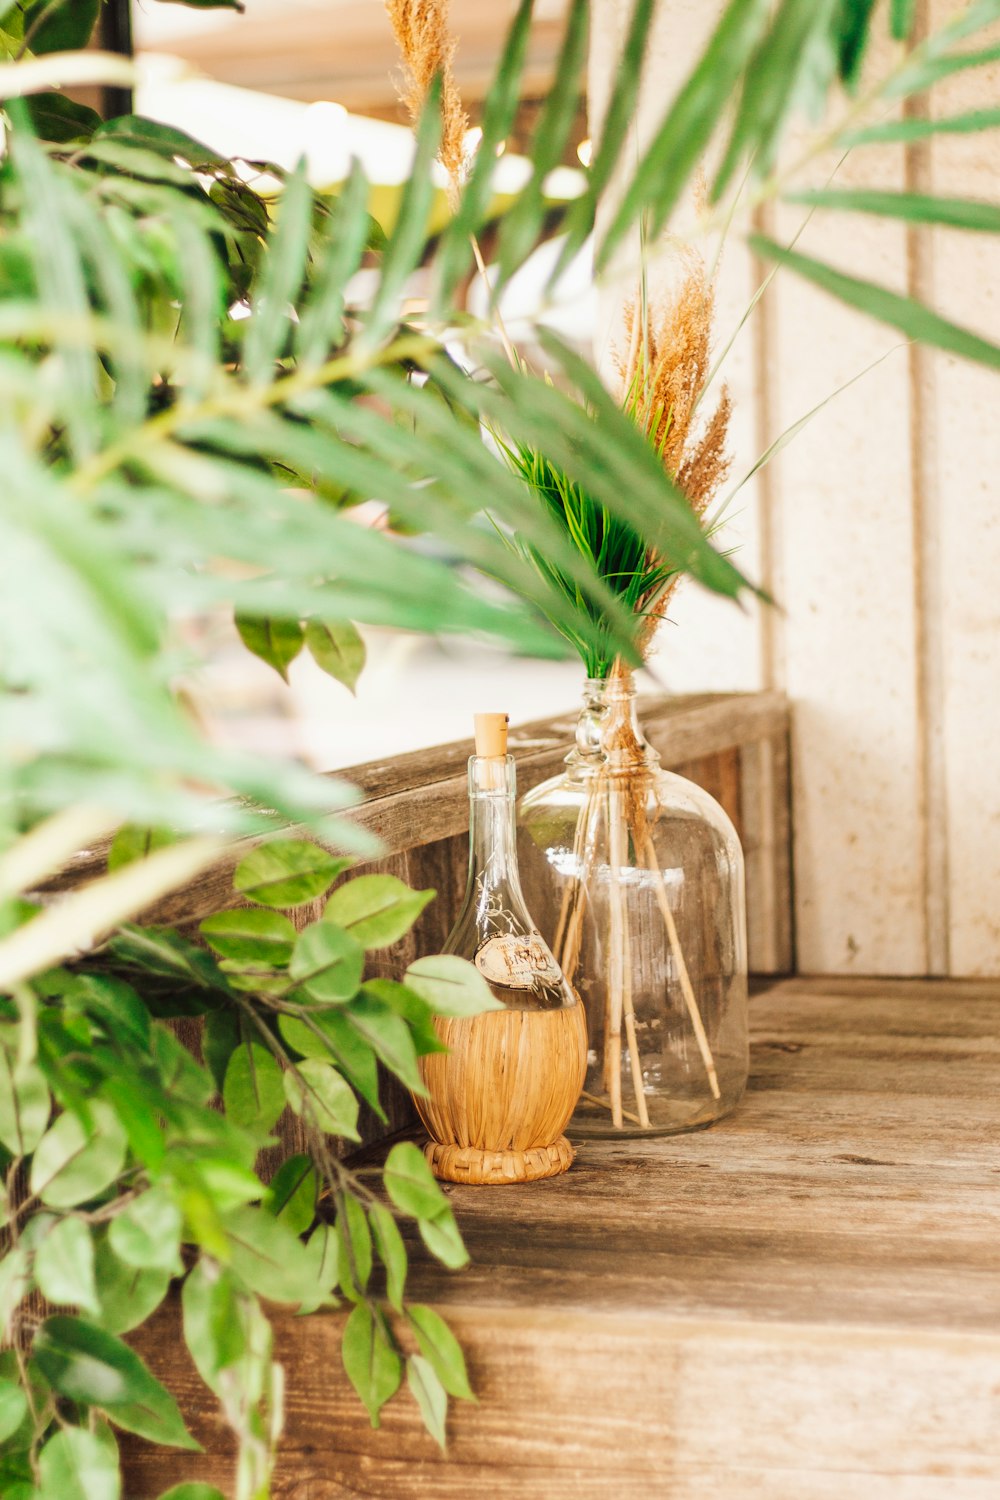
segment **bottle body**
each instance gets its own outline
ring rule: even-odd
[[[564,774],[531,791],[522,801],[519,818],[521,859],[530,899],[559,963],[585,1003],[589,1044],[587,1075],[572,1129],[580,1135],[659,1135],[706,1126],[730,1111],[743,1094],[749,1069],[743,855],[732,823],[717,802],[693,783],[663,770],[635,724],[632,682],[626,677],[589,684],[576,747]]]
[[[440,1018],[434,1024],[446,1051],[421,1058],[421,1074],[429,1096],[414,1101],[432,1140],[427,1157],[438,1176],[465,1182],[525,1181],[566,1170],[573,1152],[563,1133],[578,1099],[586,1065],[585,1011],[528,913],[521,890],[516,853],[513,758],[473,757],[470,761],[470,867],[465,899],[444,949],[474,962],[501,1008],[472,1017]]]

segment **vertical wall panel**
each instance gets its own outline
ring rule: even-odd
[[[945,355],[932,355],[927,376],[933,486],[930,521],[940,546],[938,590],[940,618],[927,621],[928,651],[937,653],[940,666],[927,709],[943,743],[937,801],[946,820],[945,904],[949,936],[948,968],[955,974],[988,975],[1000,973],[1000,493],[1000,375]],[[997,236],[934,230],[928,260],[928,290],[940,312],[1000,343],[1000,240]],[[933,192],[943,195],[1000,200],[1000,131],[974,136],[938,135],[927,148],[926,174]],[[935,92],[935,112],[944,115],[997,106],[1000,95],[1000,67],[992,66],[956,75]],[[930,20],[939,25],[953,13],[949,0],[933,0]],[[1000,42],[1000,29],[989,40]]]
[[[782,567],[776,586],[785,612],[779,623],[784,685],[795,703],[793,742],[795,773],[793,800],[799,964],[805,971],[904,974],[925,971],[922,791],[918,738],[909,361],[904,339],[782,271],[775,280],[769,372],[777,427],[782,430],[885,353],[886,360],[833,400],[777,459],[774,483]],[[901,292],[907,291],[906,229],[859,216],[817,213],[798,242],[801,250]],[[859,150],[839,169],[839,185],[904,187],[905,165],[901,146]],[[779,237],[788,241],[802,221],[802,210],[788,209],[779,216]]]
[[[963,361],[902,346],[902,338],[781,272],[735,350],[729,374],[738,411],[734,426],[738,471],[765,444],[883,353],[886,360],[830,403],[774,462],[764,483],[750,489],[726,541],[742,543],[741,558],[781,603],[781,613],[739,615],[688,584],[663,635],[658,667],[666,683],[677,688],[779,686],[794,700],[793,799],[798,960],[804,970],[885,974],[1000,975],[1000,538],[1000,377]],[[997,237],[907,228],[860,217],[822,213],[811,221],[798,247],[859,275],[930,302],[945,314],[1000,342],[1000,252]],[[940,136],[915,146],[860,148],[838,169],[836,183],[1000,199],[1000,133]],[[722,5],[661,0],[640,110],[639,135],[647,133],[696,58]],[[596,0],[591,99],[599,118],[630,0]],[[997,106],[1000,67],[959,74],[934,94],[940,114]],[[728,325],[756,282],[743,252],[729,254],[720,286],[720,326]],[[920,26],[939,25],[954,11],[952,0],[918,0]],[[803,211],[769,211],[768,228],[787,241],[800,225]],[[885,26],[876,21],[874,66],[889,56]],[[606,318],[612,318],[622,285],[605,294]],[[665,263],[655,273],[665,282],[677,272]]]

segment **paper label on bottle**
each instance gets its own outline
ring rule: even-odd
[[[488,982],[512,988],[533,988],[538,982],[557,983],[562,975],[559,967],[538,934],[502,934],[488,939],[476,952],[474,962]]]

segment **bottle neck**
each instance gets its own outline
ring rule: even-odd
[[[470,822],[469,869],[464,907],[475,906],[478,917],[486,917],[500,906],[523,908],[517,860],[515,813],[516,780],[514,758],[509,755],[505,757],[471,757],[469,763]]]
[[[654,770],[659,764],[659,756],[647,743],[638,722],[634,679],[631,672],[621,671],[606,678],[587,679],[584,686],[583,703],[577,726],[575,747],[567,758],[567,763],[580,774],[633,773],[640,765]]]

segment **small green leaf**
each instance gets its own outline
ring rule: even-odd
[[[263,1209],[247,1206],[227,1215],[224,1222],[229,1241],[231,1269],[252,1292],[274,1301],[290,1303],[313,1302],[318,1290],[313,1267],[302,1243],[285,1225]]]
[[[3,1379],[0,1383],[0,1444],[5,1443],[19,1428],[28,1412],[28,1405],[26,1396],[20,1385]]]
[[[33,0],[24,11],[24,26],[29,48],[35,55],[83,49],[87,45],[95,26],[100,0],[64,0],[53,5],[50,0]]]
[[[390,1304],[400,1313],[403,1309],[403,1298],[408,1265],[407,1254],[403,1240],[393,1215],[383,1204],[375,1203],[369,1209],[369,1217],[376,1250],[386,1272],[386,1295]]]
[[[367,1288],[373,1264],[371,1231],[364,1210],[358,1200],[346,1192],[340,1199],[340,1208],[336,1224],[338,1277],[340,1286],[351,1299],[357,1301]]]
[[[181,1212],[165,1186],[159,1185],[148,1190],[130,1203],[126,1209],[112,1220],[109,1231],[109,1246],[123,1263],[139,1270],[156,1270],[178,1275],[184,1271],[180,1256],[180,1245],[183,1226]]]
[[[281,1068],[273,1056],[263,1047],[255,1043],[239,1047],[231,1056],[226,1072],[223,1090],[223,1098],[226,1114],[237,1125],[252,1129],[262,1135],[268,1135],[283,1111],[286,1103]]]
[[[439,1314],[427,1306],[416,1304],[407,1309],[407,1318],[415,1334],[422,1353],[432,1365],[444,1388],[450,1394],[458,1398],[471,1400],[475,1399],[469,1383],[463,1353],[456,1338]]]
[[[433,1175],[422,1151],[414,1143],[405,1141],[393,1146],[386,1160],[383,1176],[385,1188],[391,1200],[400,1211],[417,1219],[434,1219],[444,1212],[450,1212],[447,1199]]]
[[[473,964],[455,955],[432,955],[416,960],[406,971],[406,983],[441,1015],[461,1017],[504,1008],[495,998],[486,981]]]
[[[39,1456],[40,1487],[37,1500],[120,1500],[121,1484],[117,1452],[96,1434],[80,1427],[68,1426],[59,1431],[46,1443]]]
[[[269,1186],[269,1195],[263,1204],[264,1208],[296,1235],[302,1235],[310,1228],[315,1217],[318,1187],[315,1169],[308,1154],[297,1154],[284,1161],[278,1169]],[[286,1073],[286,1082],[291,1075]]]
[[[297,939],[289,967],[289,975],[304,988],[312,1000],[324,1003],[342,1003],[351,999],[359,988],[364,967],[364,949],[352,935],[324,919],[305,928]]]
[[[279,1017],[279,1029],[286,1044],[303,1056],[325,1061],[332,1057],[351,1084],[382,1120],[386,1118],[379,1103],[377,1058],[371,1046],[358,1034],[347,1016],[337,1010],[316,1011],[307,1021],[284,1015]]]
[[[53,90],[31,95],[24,102],[26,112],[39,139],[51,143],[88,142],[101,123],[101,116],[91,108]]]
[[[160,1496],[160,1500],[227,1500],[222,1492],[213,1486],[197,1482],[185,1482],[171,1488]],[[192,0],[185,0],[185,3],[192,3]]]
[[[350,621],[321,623],[313,620],[306,623],[305,643],[317,665],[326,673],[344,685],[353,693],[366,660],[366,651],[364,642],[357,629]]]
[[[97,1240],[95,1259],[95,1277],[100,1309],[94,1320],[107,1331],[114,1334],[123,1334],[142,1324],[162,1302],[167,1292],[171,1279],[168,1272],[160,1270],[140,1270],[124,1264],[112,1251],[105,1235]]]
[[[421,1218],[418,1224],[419,1233],[427,1249],[443,1264],[450,1269],[460,1269],[469,1263],[470,1258],[462,1239],[450,1207],[446,1212],[435,1218]]]
[[[241,1300],[233,1276],[226,1270],[202,1258],[185,1279],[181,1295],[184,1338],[196,1368],[208,1387],[218,1394],[220,1389],[219,1374],[236,1364],[246,1353],[247,1337],[241,1310]]]
[[[222,958],[243,965],[256,965],[282,968],[287,966],[298,933],[290,919],[281,912],[260,907],[249,909],[230,909],[215,913],[201,922],[199,929],[215,953]]]
[[[227,1500],[222,1492],[213,1486],[197,1482],[185,1482],[171,1488],[160,1496],[158,1500]],[[190,4],[193,0],[185,0]]]
[[[315,1059],[307,1059],[298,1064],[295,1071],[287,1070],[284,1076],[285,1090],[289,1105],[297,1115],[310,1113],[317,1127],[325,1133],[358,1141],[357,1123],[359,1107],[358,1100],[350,1086],[337,1070],[327,1062]]]
[[[331,921],[350,933],[366,949],[385,947],[397,941],[409,931],[417,917],[436,894],[433,890],[414,891],[396,876],[371,874],[359,876],[342,884],[333,892],[324,909],[324,919]]]
[[[109,872],[146,858],[157,850],[178,843],[178,835],[171,830],[126,823],[116,834],[108,852],[107,867]]]
[[[98,1308],[95,1277],[94,1248],[90,1228],[81,1220],[71,1216],[57,1222],[44,1237],[36,1250],[34,1266],[35,1280],[44,1297],[52,1304],[74,1306],[96,1315]]]
[[[124,1166],[127,1146],[126,1132],[111,1107],[100,1099],[89,1104],[93,1127],[87,1128],[77,1115],[67,1112],[60,1116],[41,1139],[33,1157],[30,1178],[31,1191],[52,1208],[70,1208],[94,1198],[113,1182]]]
[[[426,1429],[444,1451],[446,1445],[445,1427],[447,1412],[448,1396],[434,1368],[429,1361],[420,1355],[410,1355],[406,1361],[407,1384],[419,1407]]]
[[[22,1246],[9,1251],[0,1262],[0,1340],[6,1341],[10,1334],[10,1322],[14,1313],[28,1289],[29,1281],[27,1252]]]
[[[257,618],[238,614],[235,619],[236,627],[242,641],[249,651],[269,665],[287,682],[289,665],[301,652],[305,637],[302,625],[297,620]]]
[[[204,1020],[202,1036],[202,1055],[220,1093],[223,1088],[226,1070],[231,1057],[240,1043],[240,1029],[239,1018],[234,1009],[221,1008],[209,1013]]]
[[[351,1024],[374,1050],[379,1058],[412,1092],[423,1095],[427,1093],[419,1069],[414,1039],[406,1022],[381,1001],[364,993],[353,1001],[346,1014]]]
[[[339,1238],[333,1225],[326,1223],[319,1223],[306,1243],[306,1254],[311,1273],[314,1277],[317,1290],[314,1302],[310,1303],[303,1302],[299,1312],[306,1313],[324,1305],[336,1305],[336,1300],[332,1295],[338,1284],[338,1256]]]
[[[197,1450],[198,1446],[188,1433],[173,1397],[154,1377],[137,1354],[115,1336],[79,1318],[56,1316],[45,1321],[34,1340],[33,1354],[43,1375],[60,1394],[69,1400],[103,1409],[115,1424],[154,1442]]]
[[[350,866],[351,860],[336,857],[311,842],[282,839],[261,844],[239,863],[234,876],[234,888],[250,899],[265,906],[281,908],[294,907],[322,896],[337,877]]]
[[[359,1303],[350,1314],[343,1334],[342,1355],[345,1371],[369,1413],[373,1427],[378,1427],[381,1408],[398,1391],[402,1377],[402,1360],[390,1341],[388,1333],[381,1319],[375,1317],[366,1303]]]
[[[409,1030],[418,1057],[448,1050],[435,1027],[435,1009],[409,986],[389,979],[376,978],[366,981],[361,992],[362,996],[373,998],[385,1005],[404,1020]]]
[[[4,1050],[0,1049],[0,1141],[15,1157],[30,1155],[38,1145],[45,1131],[51,1110],[49,1090],[41,1071],[32,1064],[18,1067],[15,1060]]]

